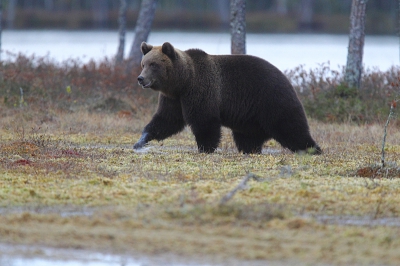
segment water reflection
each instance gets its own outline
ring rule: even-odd
[[[145,261],[134,260],[133,258],[123,256],[98,253],[85,251],[64,249],[59,249],[23,246],[9,246],[2,244],[4,245],[0,245],[1,252],[0,253],[0,265],[5,266],[68,266],[135,266],[144,265]]]
[[[123,255],[105,254],[97,252],[92,252],[83,250],[69,249],[61,249],[29,246],[0,244],[0,265],[3,266],[84,266],[134,266],[155,265],[194,266],[192,265],[203,266],[211,265],[209,264],[197,261],[186,260],[177,256],[169,255],[155,255],[151,257]]]

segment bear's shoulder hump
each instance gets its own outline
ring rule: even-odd
[[[195,49],[191,49],[184,51],[190,56],[196,56],[207,55],[207,53],[200,49],[194,48]]]

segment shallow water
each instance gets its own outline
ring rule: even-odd
[[[52,258],[24,258],[6,257],[0,260],[0,265],[7,266],[28,266],[26,265],[33,266],[135,266],[146,265],[139,262],[125,261],[118,260],[118,257],[114,258],[111,255],[103,256],[98,255],[97,258],[89,259],[67,259],[63,260]]]
[[[133,266],[156,265],[179,265],[183,266],[200,265],[204,266],[209,265],[199,262],[190,262],[192,261],[182,262],[178,257],[170,256],[171,255],[149,257],[141,256],[134,257],[127,255],[118,255],[80,250],[54,248],[38,247],[18,245],[10,245],[0,244],[0,265],[3,266],[83,266]]]
[[[59,62],[73,58],[85,62],[91,59],[98,60],[115,56],[118,45],[118,31],[54,31],[45,30],[41,31],[4,31],[2,37],[2,59],[10,58],[6,52],[21,53],[28,55],[46,56]],[[312,34],[248,34],[246,39],[247,53],[263,58],[275,65],[282,70],[292,69],[302,64],[307,68],[314,68],[323,63],[330,62],[331,69],[339,69],[346,64],[347,57],[348,35]],[[230,54],[230,35],[226,33],[164,32],[151,32],[148,42],[155,45],[159,45],[166,41],[170,42],[176,47],[183,50],[191,48],[199,48],[210,54]],[[364,54],[364,60],[365,67],[376,67],[383,71],[394,65],[399,65],[399,41],[397,36],[367,36],[365,41]],[[128,55],[133,37],[133,33],[129,32],[126,37],[125,55]]]
[[[217,260],[206,257],[188,258],[172,254],[164,254],[148,256],[127,254],[123,255],[107,254],[103,253],[80,250],[56,248],[51,248],[36,246],[12,245],[0,244],[0,266],[151,266],[199,266],[222,265],[237,266],[241,265],[256,266],[262,266],[266,265],[275,266],[282,266],[288,264],[281,261],[244,261],[232,259]]]
[[[104,266],[102,265],[118,266],[122,265],[129,266],[135,266],[142,265],[140,262],[128,257],[122,256],[98,253],[79,250],[59,249],[40,247],[17,245],[12,245],[0,244],[0,265],[5,266],[23,266],[27,265],[34,266],[48,266],[52,265],[61,266],[79,266],[83,265],[94,266]]]
[[[400,217],[388,217],[378,218],[368,217],[346,216],[333,216],[321,215],[323,216],[319,216],[315,217],[316,221],[325,224],[347,225],[360,226],[381,226],[400,227]]]

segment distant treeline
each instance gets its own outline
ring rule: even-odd
[[[116,0],[1,0],[3,4],[3,16],[2,21],[4,29],[118,29],[118,13],[120,1]],[[270,32],[283,33],[306,32],[343,33],[347,34],[349,29],[349,19],[351,4],[351,0],[248,0],[246,10],[247,32]],[[180,30],[225,31],[229,29],[229,0],[159,0],[153,26],[153,30]],[[398,11],[399,5],[398,0],[369,0],[367,5],[366,34],[383,34],[396,35],[398,30]],[[127,0],[128,8],[127,25],[129,29],[133,29],[135,25],[140,6],[140,0]]]

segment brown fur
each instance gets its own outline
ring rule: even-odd
[[[142,62],[142,71],[138,79],[140,84],[145,88],[150,88],[160,92],[158,109],[150,122],[145,128],[139,141],[134,145],[134,149],[140,149],[153,139],[162,140],[182,130],[188,124],[196,138],[199,152],[213,152],[218,146],[220,139],[220,127],[225,126],[231,128],[236,145],[239,151],[246,153],[260,153],[263,143],[269,139],[274,138],[283,146],[295,152],[303,150],[318,154],[322,151],[310,135],[307,120],[302,106],[292,86],[283,73],[265,60],[250,55],[209,55],[202,50],[194,49],[183,51],[176,49],[169,43],[165,43],[161,46],[152,46],[143,42],[141,48],[144,55]]]

